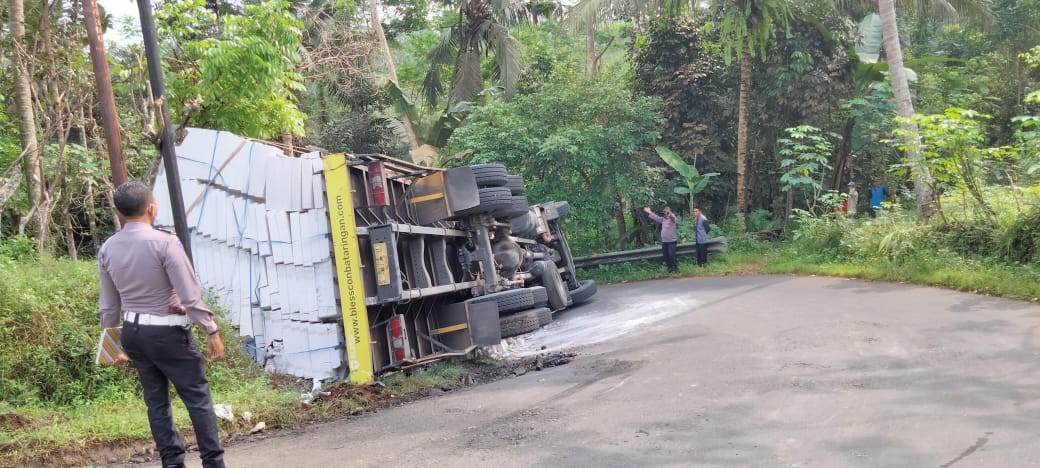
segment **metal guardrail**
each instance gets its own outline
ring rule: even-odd
[[[589,268],[604,265],[643,260],[663,260],[663,255],[660,246],[640,249],[587,256],[574,259],[575,268]],[[729,249],[726,237],[717,237],[708,240],[708,253],[725,252]],[[691,255],[696,253],[696,243],[683,243],[677,245],[677,255]]]

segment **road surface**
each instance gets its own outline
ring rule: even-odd
[[[230,467],[687,467],[691,466],[946,467],[1007,467],[1040,465],[1040,346],[1037,341],[1040,306],[932,288],[831,278],[763,276],[677,279],[601,287],[594,301],[559,315],[550,326],[509,344],[500,352],[518,355],[584,344],[571,364],[441,395],[407,405],[228,448],[226,458]],[[199,466],[196,453],[188,466]]]

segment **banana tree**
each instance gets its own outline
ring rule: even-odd
[[[687,164],[679,154],[663,146],[658,146],[654,148],[661,159],[680,174],[686,184],[686,187],[674,187],[673,192],[677,194],[684,194],[689,196],[689,206],[691,210],[696,206],[695,200],[695,196],[706,188],[710,179],[719,175],[719,173],[715,172],[704,174],[700,174],[695,165],[696,161]]]

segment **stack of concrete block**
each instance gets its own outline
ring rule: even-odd
[[[176,149],[184,204],[197,276],[210,295],[209,301],[220,308],[259,361],[271,370],[319,380],[343,377],[343,334],[337,321],[341,318],[338,306],[320,155],[315,153],[287,158],[280,149],[223,132],[189,128],[187,137]],[[160,209],[156,224],[173,231],[173,220],[165,173],[160,173],[153,189]]]

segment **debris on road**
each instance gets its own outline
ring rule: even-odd
[[[215,404],[213,407],[215,413],[217,417],[225,420],[233,422],[234,420],[234,416],[232,406],[223,404]]]
[[[252,434],[256,434],[262,432],[266,429],[266,424],[264,421],[260,421],[251,429],[249,433]]]

